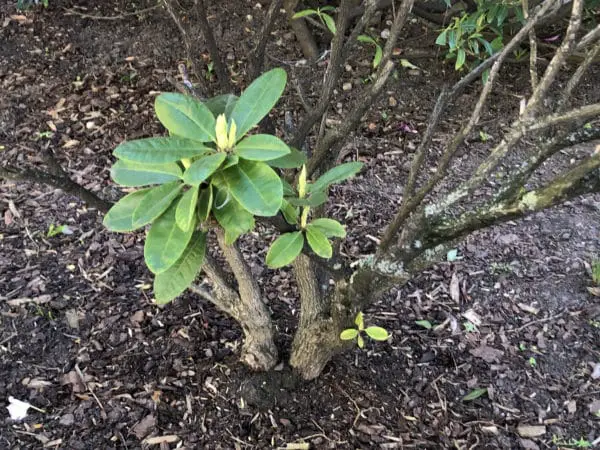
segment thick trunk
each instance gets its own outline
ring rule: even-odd
[[[262,299],[261,292],[236,244],[232,245],[225,245],[223,233],[219,230],[217,234],[219,244],[228,263],[231,268],[238,283],[237,291],[228,279],[227,275],[212,258],[206,258],[203,268],[213,283],[213,297],[211,301],[219,308],[234,318],[241,326],[244,333],[244,341],[240,359],[253,370],[268,370],[274,367],[278,361],[278,354],[273,337],[273,326],[269,311]]]
[[[327,364],[336,354],[340,353],[343,349],[348,347],[347,343],[340,340],[339,335],[341,331],[337,329],[332,319],[326,320],[318,320],[304,327],[299,327],[294,338],[290,360],[290,364],[299,375],[305,380],[312,380],[319,376]]]

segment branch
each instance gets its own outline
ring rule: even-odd
[[[307,170],[309,175],[314,173],[317,168],[324,170],[329,166],[322,163],[327,159],[331,161],[335,160],[341,149],[342,143],[347,137],[358,125],[363,116],[379,96],[395,66],[391,59],[393,50],[415,0],[403,0],[395,16],[390,31],[390,35],[385,45],[379,67],[375,77],[375,82],[366,90],[362,94],[356,102],[349,114],[340,127],[325,134],[323,138],[318,141],[312,157],[307,164]],[[354,41],[348,41],[352,46]]]
[[[539,111],[543,99],[546,98],[548,91],[555,79],[567,57],[576,49],[575,41],[581,22],[581,17],[584,0],[573,0],[573,3],[571,16],[564,40],[552,59],[528,102],[523,115],[532,117]]]
[[[94,20],[113,21],[120,20],[124,19],[128,17],[140,15],[151,11],[156,9],[160,7],[160,1],[159,3],[151,7],[146,8],[141,10],[127,13],[121,13],[117,15],[112,16],[108,16],[92,15],[81,12],[71,8],[63,8],[66,12],[65,15],[75,15],[84,18]]]
[[[186,58],[190,65],[192,70],[200,85],[202,93],[205,97],[208,93],[208,88],[205,80],[201,75],[199,71],[196,59],[193,55],[194,54],[192,42],[186,29],[183,25],[173,6],[172,1],[174,0],[163,0],[163,4],[177,27],[178,28],[185,46]]]
[[[336,33],[332,41],[330,59],[325,74],[320,96],[317,104],[300,125],[295,135],[292,140],[291,145],[299,149],[315,123],[319,121],[329,106],[334,89],[341,75],[344,62],[343,55],[344,36],[348,25],[348,16],[352,1],[350,0],[342,0],[341,4],[338,9],[336,24]]]
[[[576,50],[579,51],[586,49],[590,45],[600,38],[600,24],[593,29],[584,36],[577,45]]]
[[[201,26],[202,33],[205,39],[215,70],[222,92],[223,93],[233,92],[232,85],[231,85],[229,73],[224,63],[219,50],[211,27],[208,21],[204,0],[196,0],[199,21]]]
[[[308,28],[306,22],[303,18],[293,19],[298,0],[284,0],[284,8],[290,25],[296,37],[296,39],[300,45],[305,58],[309,60],[316,60],[319,52],[317,45],[312,34]]]
[[[255,79],[261,74],[264,62],[266,46],[271,33],[276,15],[280,8],[283,0],[271,0],[268,11],[266,13],[263,25],[258,42],[252,53],[252,75],[250,79]]]
[[[327,303],[324,296],[321,292],[315,270],[309,257],[304,254],[300,254],[292,263],[300,297],[301,303],[299,328],[307,327],[312,323],[323,317],[327,312]]]
[[[529,66],[531,87],[533,91],[535,90],[539,81],[537,70],[537,41],[534,27],[528,33],[529,38],[530,54],[530,62]],[[529,19],[529,4],[528,0],[522,0],[522,7],[525,21]]]
[[[394,238],[409,216],[420,204],[423,200],[446,175],[450,163],[456,151],[478,121],[482,110],[492,89],[493,83],[505,59],[552,7],[557,5],[556,0],[545,0],[533,18],[530,19],[496,57],[493,57],[492,67],[473,112],[469,120],[454,137],[442,155],[435,174],[430,179],[426,185],[413,195],[404,195],[401,207],[384,232],[379,249],[380,254],[388,249]],[[439,122],[441,114],[450,98],[452,98],[472,81],[475,73],[480,74],[487,68],[484,66],[491,63],[485,62],[457,83],[446,97],[442,94],[436,105],[426,133],[427,141],[419,147],[411,171],[416,175],[421,169],[424,159],[424,155],[432,135]]]
[[[580,82],[582,77],[589,68],[589,67],[594,61],[597,55],[600,54],[600,42],[598,42],[592,48],[588,50],[582,63],[578,67],[567,83],[567,85],[562,94],[559,103],[559,107],[558,112],[562,111],[569,101],[574,90]]]
[[[554,206],[568,199],[589,193],[600,192],[600,146],[597,146],[594,154],[580,163],[570,170],[539,189],[523,192],[517,198],[507,202],[493,202],[474,212],[469,212],[462,215],[457,219],[447,221],[441,220],[431,226],[425,246],[431,247],[448,240],[457,238],[474,231],[495,224]]]
[[[105,213],[109,210],[113,204],[98,197],[96,194],[65,176],[49,173],[35,169],[25,169],[23,170],[10,166],[0,167],[0,177],[12,181],[22,181],[33,182],[51,186],[61,190],[66,193],[75,196],[79,198],[93,208]]]

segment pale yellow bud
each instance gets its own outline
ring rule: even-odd
[[[216,143],[218,148],[223,150],[228,148],[227,123],[226,118],[224,114],[221,114],[217,117],[215,129],[216,139]]]
[[[228,139],[228,148],[232,148],[235,146],[236,140],[236,125],[234,120],[232,120],[230,125]]]

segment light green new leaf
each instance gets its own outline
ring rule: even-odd
[[[283,189],[281,181],[279,177],[275,171],[263,162],[253,161],[248,161],[241,159],[238,165],[229,168],[222,172],[224,182],[232,196],[248,211],[253,214],[259,216],[273,216],[278,213],[283,197]]]
[[[178,225],[182,230],[187,231],[191,227],[194,220],[194,215],[198,198],[199,190],[199,186],[193,186],[182,195],[177,205],[176,214],[176,221]]]
[[[455,70],[459,70],[464,64],[466,60],[466,52],[463,48],[458,49],[455,65]]]
[[[129,194],[122,198],[114,205],[110,209],[106,214],[103,220],[103,225],[109,230],[117,232],[130,232],[140,227],[133,226],[133,213],[150,189],[143,189]]]
[[[266,257],[266,263],[271,268],[279,268],[291,263],[300,253],[304,245],[304,238],[302,232],[298,231],[283,234],[276,239],[271,246]]]
[[[331,258],[333,249],[330,243],[325,234],[323,234],[317,227],[313,227],[310,223],[306,228],[306,234],[307,240],[312,250],[319,256],[323,258],[327,259]]]
[[[364,338],[359,334],[357,337],[357,343],[359,348],[364,348]]]
[[[472,391],[464,397],[463,396],[463,401],[471,401],[476,399],[486,394],[487,394],[487,388],[477,388]]]
[[[316,10],[312,9],[306,9],[295,13],[292,17],[292,19],[296,19],[312,15],[315,15],[319,13]]]
[[[287,75],[283,69],[277,68],[265,73],[251,83],[245,91],[240,96],[231,113],[231,119],[235,121],[236,125],[236,138],[239,139],[263,119],[273,107],[281,96],[286,85]]]
[[[179,182],[172,182],[170,183],[161,185],[150,189],[144,197],[136,209],[133,214],[133,223],[134,227],[138,228],[151,222],[160,216],[171,204],[183,187],[183,184]]]
[[[136,162],[144,164],[160,164],[164,163],[175,162],[185,158],[190,158],[200,156],[208,152],[215,151],[196,142],[186,139],[175,137],[157,137],[123,142],[114,150],[113,155],[125,161]]]
[[[359,333],[357,329],[353,328],[349,328],[344,330],[340,333],[340,339],[343,340],[351,340],[357,337]]]
[[[182,171],[178,164],[174,163],[154,164],[143,164],[119,160],[111,167],[111,178],[118,184],[122,186],[133,187],[144,186],[154,184],[161,184],[179,179],[182,175]]]
[[[186,248],[180,258],[167,270],[155,276],[154,285],[154,293],[157,304],[163,305],[171,301],[183,292],[194,280],[200,271],[201,267],[203,263],[206,249],[206,233],[196,231],[192,236]]]
[[[198,218],[200,222],[205,222],[209,217],[213,202],[213,189],[211,184],[207,188],[203,189],[199,194],[197,205],[197,210]]]
[[[253,229],[255,224],[254,216],[243,208],[226,190],[213,188],[215,190],[212,212],[218,222],[225,231],[225,240],[228,245],[233,243],[241,235]]]
[[[306,154],[293,147],[289,147],[290,151],[288,154],[276,159],[270,160],[267,163],[269,166],[278,168],[287,169],[298,168],[305,164],[307,160]]]
[[[310,192],[324,191],[332,184],[338,183],[353,176],[361,170],[363,163],[359,162],[353,162],[349,163],[345,163],[335,167],[326,172],[316,180],[313,184],[309,185],[308,190]]]
[[[338,237],[343,238],[346,236],[346,232],[344,228],[340,223],[335,220],[326,218],[318,218],[320,219],[313,220],[310,224],[311,227],[315,227],[320,231],[327,237]]]
[[[363,330],[364,328],[364,315],[362,312],[358,312],[355,318],[355,321],[354,321],[359,330]]]
[[[215,118],[221,114],[224,114],[228,119],[230,116],[233,108],[238,99],[238,97],[232,94],[222,94],[207,100],[204,104],[212,113]]]
[[[321,15],[320,13],[320,17],[326,26],[333,35],[337,34],[336,33],[336,25],[334,20],[330,15],[322,13]]]
[[[264,161],[274,160],[290,153],[289,147],[280,139],[278,137],[266,134],[255,134],[247,137],[239,142],[232,151],[240,157],[247,160]]]
[[[147,236],[144,248],[144,256],[146,264],[151,271],[156,274],[164,272],[176,262],[182,255],[190,240],[194,230],[194,225],[185,231],[178,227],[176,220],[176,204],[172,204],[165,213],[155,220],[150,229]]]
[[[365,329],[365,331],[369,337],[375,340],[379,341],[383,341],[388,340],[389,336],[388,332],[384,328],[376,326],[370,326]]]
[[[184,182],[191,185],[198,185],[208,179],[221,165],[227,157],[227,154],[223,152],[218,152],[201,158],[193,162],[183,175]]]
[[[210,110],[203,104],[192,97],[177,93],[163,93],[156,98],[155,103],[155,112],[160,121],[171,134],[196,141],[201,142],[215,141],[215,118]]]
[[[419,320],[414,322],[416,323],[416,324],[426,329],[431,329],[433,325],[432,325],[430,321],[426,320]]]

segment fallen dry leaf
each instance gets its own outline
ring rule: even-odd
[[[158,445],[164,443],[175,443],[179,441],[181,439],[176,435],[166,435],[162,436],[159,436],[145,439],[144,442],[145,443],[149,445]]]
[[[474,356],[480,358],[489,363],[499,362],[504,353],[502,351],[486,345],[482,345],[474,349],[470,350],[470,353]]]

